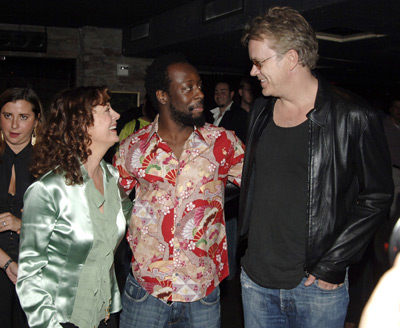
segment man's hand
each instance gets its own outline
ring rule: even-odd
[[[330,290],[335,289],[341,286],[344,283],[340,284],[332,284],[319,279],[318,282],[318,286],[322,289]],[[315,281],[316,279],[316,277],[310,274],[307,280],[304,284],[307,287],[311,286]]]

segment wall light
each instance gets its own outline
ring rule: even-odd
[[[385,37],[386,35],[382,34],[368,33],[358,33],[346,35],[333,34],[327,33],[318,32],[316,35],[317,39],[335,42],[341,43],[350,42],[368,39],[375,38]]]
[[[214,0],[212,1],[205,1],[203,5],[203,21],[208,22],[217,19],[243,11],[244,7],[244,0]]]

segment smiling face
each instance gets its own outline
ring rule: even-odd
[[[269,47],[268,43],[265,39],[261,41],[251,39],[248,44],[249,59],[258,62],[262,62],[260,69],[255,65],[253,65],[249,75],[257,77],[260,82],[262,89],[263,96],[271,96],[280,97],[280,89],[284,84],[284,67],[282,59],[285,59],[280,56],[273,50]]]
[[[117,124],[116,121],[119,119],[120,115],[112,109],[109,103],[103,105],[98,105],[93,108],[93,115],[94,121],[93,125],[88,127],[88,133],[90,137],[92,142],[89,148],[93,151],[97,147],[99,147],[106,150],[111,147],[117,142],[119,141],[116,128]]]
[[[34,129],[38,123],[38,119],[32,109],[32,104],[24,100],[18,100],[15,102],[7,102],[1,109],[1,129],[5,140],[10,148],[16,153],[22,150],[27,144],[31,142],[31,137]]]
[[[204,125],[203,104],[204,95],[202,91],[202,82],[196,70],[192,65],[185,63],[176,63],[178,64],[173,64],[168,67],[168,72],[170,83],[168,95],[169,109],[171,117],[176,123],[185,126],[200,126]]]
[[[234,93],[233,91],[230,91],[230,88],[228,84],[223,82],[219,82],[215,87],[214,92],[214,99],[218,107],[225,109],[232,101],[232,100]]]

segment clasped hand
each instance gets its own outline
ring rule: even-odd
[[[21,225],[21,219],[20,219],[8,212],[6,212],[0,214],[0,232],[2,232],[10,230],[15,232],[19,234],[20,233]]]

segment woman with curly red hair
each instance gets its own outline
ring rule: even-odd
[[[116,321],[113,315],[121,309],[120,298],[113,265],[114,251],[125,233],[126,218],[130,216],[131,203],[118,188],[118,173],[116,169],[102,160],[106,151],[118,141],[116,127],[119,116],[111,107],[109,102],[110,96],[106,87],[81,87],[76,89],[65,91],[55,99],[52,105],[40,139],[35,148],[32,170],[33,174],[40,178],[32,184],[25,194],[17,290],[23,308],[27,316],[30,328],[39,327],[116,327]]]

